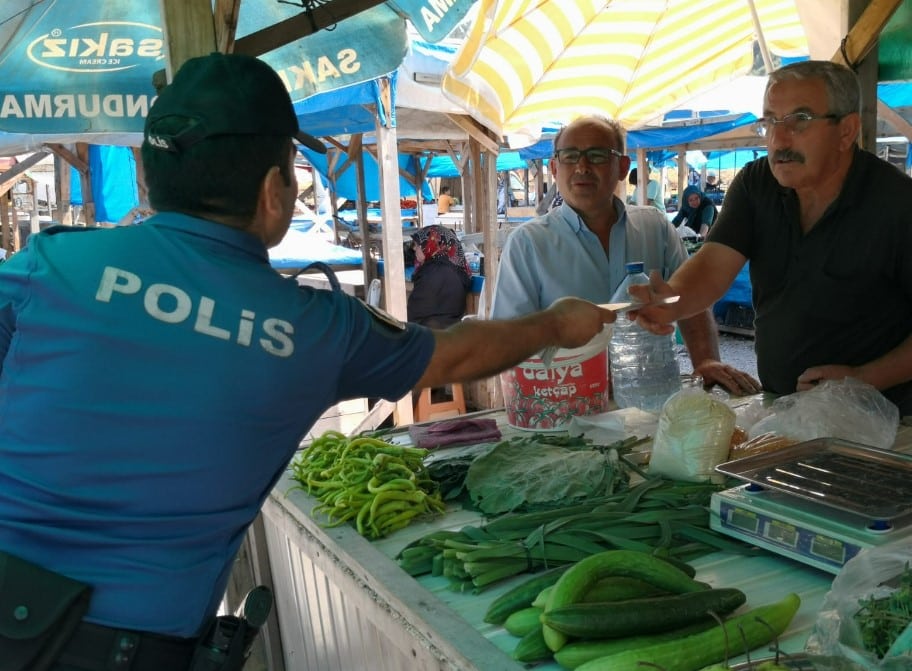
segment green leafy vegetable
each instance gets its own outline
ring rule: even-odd
[[[861,631],[863,646],[870,652],[876,654],[878,658],[883,658],[897,640],[912,622],[912,570],[907,562],[903,571],[898,577],[898,588],[888,596],[874,597],[859,600],[860,610],[853,616]]]

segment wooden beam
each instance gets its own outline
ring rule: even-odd
[[[453,123],[466,132],[469,136],[480,144],[487,151],[497,154],[500,149],[499,143],[493,136],[490,130],[486,128],[467,115],[447,114],[447,116]]]
[[[58,223],[65,225],[72,225],[71,180],[71,165],[60,155],[55,153],[55,158],[54,162],[55,166],[55,185],[58,207]]]
[[[345,19],[385,2],[385,0],[333,0],[314,8],[310,11],[303,11],[295,16],[267,27],[236,40],[234,46],[234,52],[258,56],[285,45],[298,39],[335,25]],[[171,0],[176,2],[181,0]]]
[[[342,173],[350,163],[354,162],[356,174],[356,203],[357,219],[361,236],[362,263],[364,278],[364,285],[365,293],[371,281],[376,277],[370,250],[371,243],[369,225],[367,218],[366,183],[363,159],[363,135],[359,133],[351,136],[347,152],[347,160],[333,173],[334,177]]]
[[[15,250],[12,248],[10,239],[11,225],[10,203],[4,190],[0,190],[0,226],[2,226],[2,236],[0,236],[2,240],[2,247],[6,250],[8,255]],[[11,218],[15,219],[15,215]],[[18,227],[18,220],[16,224]]]
[[[877,106],[878,117],[882,119],[892,126],[896,132],[905,136],[912,144],[912,125],[906,119],[885,103],[878,98]]]
[[[61,144],[53,143],[49,143],[42,145],[68,163],[73,167],[81,174],[87,174],[89,168],[87,163],[81,160],[73,151]]]
[[[377,160],[381,185],[382,239],[382,254],[384,261],[384,306],[387,312],[403,322],[407,320],[407,307],[403,245],[403,237],[400,202],[401,198],[398,175],[398,152],[396,130],[394,126],[385,126],[381,121],[381,114],[376,114],[375,121]],[[396,402],[395,423],[399,426],[414,423],[414,414],[411,391]],[[387,119],[391,118],[392,109],[387,108],[384,115]]]
[[[452,160],[457,171],[460,177],[464,176],[465,167],[468,159],[468,152],[465,151],[465,147],[463,146],[459,148],[455,147],[452,142],[447,142],[446,152]]]
[[[848,32],[841,46],[832,57],[831,60],[854,68],[858,64],[866,57],[868,53],[877,43],[881,32],[903,0],[870,0],[864,11]]]
[[[81,190],[83,204],[82,209],[85,227],[92,227],[96,225],[94,199],[93,199],[91,174],[88,170],[84,173],[80,173]],[[85,143],[76,143],[76,153],[80,161],[88,165],[88,159],[89,145]]]
[[[172,81],[175,74],[182,64],[191,58],[206,55],[214,51],[216,47],[216,43],[212,5],[211,0],[160,0],[162,22],[165,44],[167,81]]]
[[[234,51],[240,4],[241,0],[215,0],[213,15],[216,50],[222,53],[230,53]]]
[[[17,163],[10,169],[3,173],[0,173],[0,193],[5,192],[13,183],[17,181],[24,172],[39,162],[47,156],[49,152],[43,149],[36,152],[24,160]]]
[[[350,433],[351,436],[359,436],[362,432],[369,431],[373,431],[379,428],[382,423],[394,412],[396,405],[393,403],[384,399],[379,399],[373,407],[361,421]]]

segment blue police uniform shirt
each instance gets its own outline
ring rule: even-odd
[[[687,254],[682,242],[668,219],[653,206],[626,206],[616,196],[613,201],[618,220],[610,230],[608,255],[604,250],[599,239],[584,223],[577,213],[565,202],[543,215],[522,224],[509,234],[503,250],[497,275],[491,317],[495,319],[513,318],[546,308],[559,298],[573,296],[597,303],[609,302],[625,276],[625,263],[643,260],[646,271],[659,270],[666,280],[686,260]]]
[[[433,333],[417,325],[395,328],[381,322],[356,299],[339,292],[306,289],[271,269],[264,244],[249,234],[219,224],[174,213],[162,213],[137,226],[43,233],[29,237],[28,247],[0,266],[0,548],[95,587],[87,619],[98,624],[186,637],[198,634],[205,618],[216,611],[243,534],[310,427],[327,408],[340,400],[358,397],[401,398],[418,382],[434,351]]]

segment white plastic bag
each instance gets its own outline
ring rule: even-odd
[[[872,386],[854,378],[845,378],[841,380],[825,380],[811,390],[798,392],[776,399],[770,408],[771,413],[751,426],[748,436],[752,438],[763,433],[770,432],[800,441],[826,437],[840,438],[883,449],[889,449],[893,446],[899,421],[899,412],[897,407]]]
[[[660,414],[649,465],[649,471],[672,479],[696,482],[705,482],[723,478],[713,469],[727,459],[736,417],[735,413],[724,401],[698,387],[687,387],[671,396],[664,405]]]
[[[869,598],[887,596],[897,588],[883,583],[891,582],[904,571],[906,566],[912,559],[912,539],[905,538],[890,543],[865,549],[846,563],[834,580],[830,590],[825,597],[806,647],[806,651],[814,654],[833,655],[847,658],[870,671],[909,671],[912,666],[912,626],[907,626],[901,640],[897,641],[882,659],[865,649],[860,628],[854,617],[860,608],[860,600]]]

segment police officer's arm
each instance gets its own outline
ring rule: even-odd
[[[613,322],[615,314],[588,302],[573,298],[565,298],[557,301],[546,310],[509,320],[465,320],[446,330],[435,331],[435,348],[430,363],[415,388],[433,387],[452,382],[461,382],[490,376],[514,365],[550,346],[569,348],[582,346],[601,331],[603,324]]]

